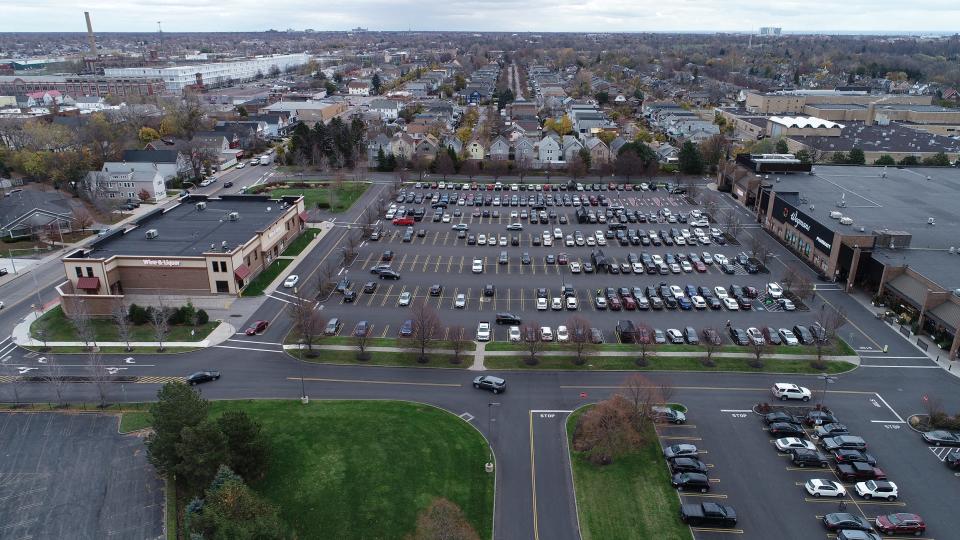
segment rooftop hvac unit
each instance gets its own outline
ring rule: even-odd
[[[199,211],[205,210],[207,203],[205,202],[197,202],[196,205],[196,209]]]
[[[145,235],[147,239],[153,239],[158,237],[159,235],[158,231],[155,229],[150,229],[148,230],[147,230]]]
[[[839,219],[843,217],[841,212],[835,211],[831,211],[829,215],[830,218],[835,219]]]
[[[960,289],[954,289],[953,292],[954,295],[960,297]]]
[[[935,225],[935,220],[933,217],[929,217],[931,218],[928,218],[927,223],[929,225]]]
[[[239,213],[235,211],[234,212],[230,212],[228,215],[230,221],[238,221],[239,219]]]
[[[840,218],[839,222],[844,225],[852,225],[853,223],[853,219],[849,217],[844,217]]]
[[[952,254],[954,254],[956,252],[956,248],[953,246],[952,245],[949,249],[949,253]]]
[[[228,245],[226,240],[225,240],[221,242],[221,248],[224,250],[226,250]]]

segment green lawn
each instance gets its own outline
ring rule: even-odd
[[[636,452],[618,459],[606,466],[594,465],[573,450],[572,439],[577,420],[585,409],[580,409],[568,417],[567,427],[582,540],[678,540],[691,538],[689,528],[679,520],[679,499],[670,484],[670,477],[662,456],[660,445],[652,428],[649,434],[651,442]]]
[[[158,351],[156,346],[148,347],[133,347],[129,350],[122,346],[114,347],[98,347],[98,352],[102,354],[123,354],[128,356],[132,354],[178,354],[192,352],[203,349],[200,347],[167,347],[165,343],[164,351]],[[23,348],[38,352],[64,354],[90,354],[89,350],[82,346],[53,346],[45,348],[29,346]]]
[[[483,438],[475,429],[452,414],[427,405],[388,401],[315,401],[305,406],[298,401],[265,400],[261,401],[215,401],[210,406],[214,416],[230,410],[242,410],[261,423],[272,448],[272,460],[267,478],[253,485],[256,491],[280,507],[282,519],[293,529],[296,538],[377,539],[402,539],[413,531],[417,513],[437,497],[444,497],[459,505],[481,538],[488,539],[492,536],[493,475],[483,471],[490,450]]]
[[[31,337],[38,340],[37,328],[45,324],[47,329],[47,341],[80,341],[73,325],[63,312],[61,307],[57,306],[47,312],[31,324]],[[211,321],[204,325],[197,327],[195,334],[190,334],[192,327],[183,325],[171,326],[169,334],[164,341],[201,341],[220,323],[216,321]],[[94,330],[96,341],[120,341],[116,326],[111,319],[91,319],[91,324]],[[154,330],[150,324],[132,326],[130,341],[156,341]]]
[[[242,296],[257,296],[262,295],[266,287],[281,274],[284,269],[292,262],[290,259],[276,259],[270,266],[255,277],[242,291]]]
[[[300,254],[313,239],[320,234],[321,230],[313,228],[307,228],[301,235],[290,244],[288,246],[282,254],[282,256],[296,256]]]
[[[337,189],[317,183],[317,187],[306,188],[286,187],[273,188],[266,192],[272,197],[277,197],[295,195],[303,195],[305,207],[309,209],[318,208],[329,208],[331,212],[342,212],[348,209],[368,188],[369,184],[365,182],[344,182],[342,186]],[[333,206],[330,206],[330,191],[334,191]]]
[[[122,413],[119,429],[120,433],[127,433],[143,429],[152,426],[152,419],[148,411],[133,411]]]
[[[763,369],[757,369],[750,367],[747,359],[716,358],[714,367],[705,367],[698,358],[670,357],[648,357],[648,365],[644,367],[636,366],[635,357],[590,357],[584,365],[573,365],[574,356],[548,356],[538,355],[538,364],[530,367],[524,362],[528,355],[511,357],[499,356],[487,356],[484,362],[486,369],[565,370],[627,370],[650,371],[725,371],[809,374],[822,373],[812,368],[809,360],[779,360],[765,359]],[[846,362],[827,362],[827,373],[842,373],[854,368],[853,364]]]
[[[368,338],[368,346],[387,347],[399,347],[406,348],[414,346],[411,339],[397,338]],[[355,345],[355,339],[349,336],[325,336],[314,338],[314,344],[331,345],[344,345],[351,346]],[[451,349],[450,341],[437,341],[431,344],[429,348],[438,349]],[[295,332],[291,332],[287,334],[284,344],[295,344],[299,342]],[[476,342],[472,341],[468,341],[463,344],[463,351],[474,351],[476,348]]]
[[[304,354],[308,351],[287,350],[292,356],[314,363],[327,363],[361,365],[395,366],[400,367],[424,367],[465,369],[473,363],[472,353],[466,352],[460,356],[460,364],[452,364],[453,354],[428,354],[428,363],[420,363],[416,360],[420,352],[369,352],[371,359],[364,361],[357,360],[357,350],[316,350],[317,357],[308,357]]]

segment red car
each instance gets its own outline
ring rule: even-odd
[[[696,271],[702,273],[706,272],[707,270],[706,265],[702,262],[698,261],[693,264]]]
[[[569,263],[569,259],[567,254],[562,252],[558,255],[557,262],[557,264],[563,265],[567,265]]]
[[[885,534],[913,534],[917,535],[922,534],[926,528],[925,521],[918,515],[910,513],[893,513],[895,514],[881,515],[876,517],[876,529]]]
[[[415,222],[414,218],[410,217],[399,217],[392,220],[393,225],[404,226],[412,226]]]
[[[615,297],[608,298],[608,306],[610,310],[617,311],[621,311],[622,305],[619,299]]]
[[[260,320],[254,322],[250,327],[246,329],[245,334],[249,336],[255,335],[259,334],[263,332],[267,329],[269,322],[264,320]]]
[[[635,310],[637,306],[635,300],[629,296],[625,296],[623,300],[624,309],[629,310]]]

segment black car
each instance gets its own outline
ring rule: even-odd
[[[720,265],[720,269],[725,273],[731,275],[735,274],[736,270],[734,266],[728,263],[725,263]]]
[[[186,382],[190,385],[194,385],[206,382],[218,380],[220,377],[220,371],[215,371],[206,370],[193,373],[186,378]]]
[[[849,449],[840,449],[833,452],[833,455],[838,464],[843,463],[863,462],[875,467],[877,460],[870,454],[861,450]]]
[[[493,394],[498,394],[505,391],[506,381],[501,378],[489,375],[479,376],[474,379],[473,384],[474,388],[490,390]]]
[[[738,345],[745,346],[750,344],[749,338],[744,329],[736,327],[732,327],[729,329],[729,333],[733,342]]]
[[[807,466],[811,466],[825,468],[828,466],[828,461],[826,457],[818,451],[804,448],[799,448],[794,450],[793,449],[791,461],[797,466],[803,468]]]
[[[832,451],[840,449],[850,449],[863,450],[866,448],[867,444],[862,438],[850,435],[838,435],[836,436],[823,438],[820,442],[822,447],[828,451]]]
[[[382,281],[384,279],[399,280],[401,276],[399,273],[391,269],[386,269],[379,272],[379,277]]]
[[[682,491],[698,491],[702,493],[707,493],[710,489],[710,483],[708,478],[705,474],[693,472],[681,472],[673,475],[672,480],[672,485]]]
[[[763,416],[763,421],[768,425],[779,422],[780,423],[797,423],[794,417],[785,412],[781,411],[777,411],[775,412],[768,413]]]
[[[949,453],[947,455],[943,462],[952,469],[960,469],[960,449],[956,449],[958,450],[953,450]]]
[[[802,325],[795,325],[793,328],[793,332],[802,345],[809,345],[814,344],[815,340],[813,335],[807,327]]]
[[[228,181],[223,184],[224,189],[225,188],[228,188],[233,187],[234,183],[232,181]]]
[[[933,430],[922,434],[923,440],[928,444],[936,446],[960,446],[960,433],[943,430]]]
[[[811,410],[802,419],[803,424],[809,426],[817,426],[832,423],[837,423],[838,419],[832,414],[828,412],[820,410]]]
[[[484,287],[483,291],[483,295],[487,297],[491,297],[495,295],[495,286],[492,284],[486,284]]]
[[[338,282],[335,288],[336,292],[342,293],[350,288],[351,282],[347,277],[342,277]]]
[[[495,320],[497,324],[502,325],[521,325],[521,319],[514,314],[510,313],[502,312],[504,313],[497,313]]]
[[[669,461],[670,465],[671,473],[676,474],[686,472],[690,472],[703,474],[707,474],[707,467],[703,462],[696,458],[682,457]]]
[[[848,434],[849,432],[848,428],[843,424],[837,423],[828,423],[816,427],[814,431],[815,436],[819,438],[830,437],[838,435]]]
[[[363,292],[368,294],[373,293],[376,291],[378,283],[371,281],[370,281],[365,284],[363,288]]]
[[[797,424],[789,422],[774,422],[769,425],[769,432],[771,436],[784,437],[799,436],[803,436],[805,433],[802,427]]]
[[[442,294],[443,286],[439,284],[435,284],[430,287],[429,291],[429,295],[432,296],[439,296]]]
[[[357,295],[352,289],[348,289],[343,292],[343,299],[344,303],[353,303],[355,300]]]
[[[855,515],[850,513],[841,512],[839,513],[831,513],[824,515],[822,520],[825,527],[830,531],[847,530],[854,530],[873,531],[873,525],[867,520],[859,515]]]

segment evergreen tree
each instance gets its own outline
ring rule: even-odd
[[[260,424],[252,419],[244,411],[229,411],[217,419],[217,425],[226,439],[227,462],[231,468],[244,478],[253,481],[261,479],[265,474],[269,464],[269,446]]]
[[[861,165],[865,164],[865,156],[863,150],[858,148],[852,148],[849,152],[847,156],[847,163]]]
[[[788,145],[785,139],[781,138],[776,142],[775,149],[778,154],[785,154],[789,153]]]
[[[375,94],[380,94],[382,83],[381,79],[379,74],[375,74],[371,81],[371,85],[373,90]]]
[[[687,140],[682,145],[678,155],[679,169],[683,174],[702,174],[704,167],[703,160],[699,150],[695,144],[691,141]]]
[[[153,420],[153,432],[146,440],[149,461],[154,465],[161,474],[169,474],[174,472],[181,459],[176,447],[182,441],[182,434],[185,430],[201,424],[207,417],[209,406],[208,402],[202,399],[197,392],[182,382],[166,383],[158,392],[158,401],[150,405],[150,413]]]

